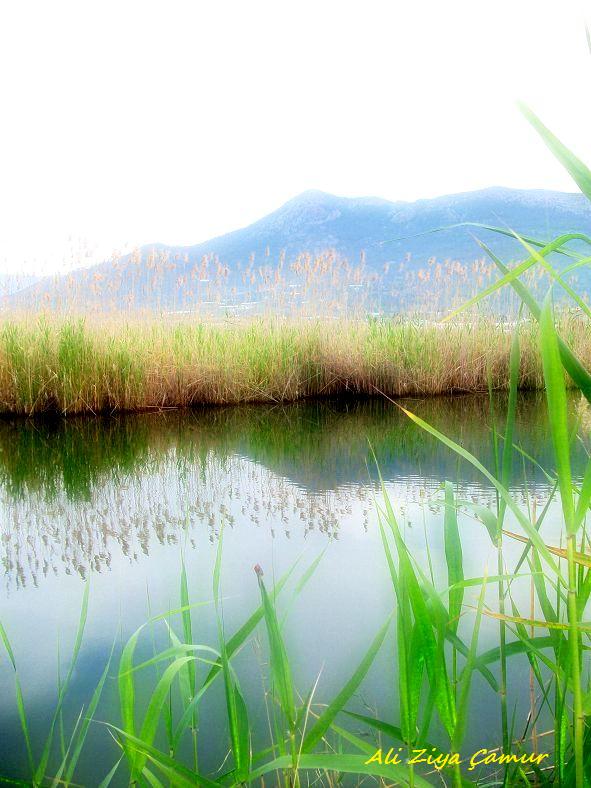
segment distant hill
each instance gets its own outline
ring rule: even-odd
[[[484,256],[473,235],[489,243],[499,257],[507,262],[523,257],[523,249],[517,241],[479,229],[453,226],[467,221],[510,228],[521,234],[547,241],[562,233],[576,231],[591,234],[591,205],[582,195],[540,190],[522,190],[494,187],[483,190],[409,202],[391,202],[377,198],[344,198],[318,191],[307,191],[284,204],[276,211],[246,227],[193,246],[150,245],[118,261],[110,261],[63,276],[44,279],[8,298],[9,304],[58,306],[87,305],[148,307],[173,311],[192,309],[207,302],[217,309],[255,309],[262,304],[282,305],[314,299],[324,303],[345,298],[349,304],[360,303],[369,311],[406,309],[420,303],[423,296],[435,307],[491,279],[488,266],[473,262]],[[591,275],[578,275],[584,289],[591,285]]]

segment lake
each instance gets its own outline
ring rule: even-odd
[[[82,709],[86,709],[114,644],[115,656],[76,771],[76,784],[99,785],[121,754],[103,721],[119,724],[116,672],[121,644],[148,619],[179,608],[181,565],[185,563],[191,603],[205,603],[192,609],[194,641],[217,646],[217,634],[211,579],[219,536],[223,527],[222,587],[224,630],[232,634],[261,602],[254,565],[261,565],[268,587],[298,562],[276,604],[281,615],[288,612],[283,631],[297,687],[304,697],[319,676],[314,702],[324,703],[333,698],[356,668],[379,629],[392,613],[394,598],[377,522],[376,503],[382,500],[373,452],[412,556],[446,588],[441,482],[452,481],[458,500],[495,507],[495,490],[478,471],[412,423],[394,403],[376,400],[306,401],[287,406],[250,406],[57,421],[4,421],[0,423],[0,482],[2,583],[0,617],[14,649],[36,758],[40,753],[72,651],[85,581],[90,581],[88,617],[80,654],[63,709],[65,730],[70,732]],[[515,441],[523,452],[515,454],[510,492],[521,507],[542,510],[552,490],[544,469],[551,473],[554,465],[543,394],[519,397]],[[491,405],[487,396],[404,400],[404,405],[454,439],[492,469]],[[393,626],[366,678],[347,707],[398,724],[397,685],[393,677],[395,631]],[[14,674],[5,652],[0,655],[0,776],[26,779],[27,761],[15,699]],[[233,661],[244,692],[256,742],[264,747],[269,725],[261,686],[267,659],[266,633],[261,625]],[[227,716],[222,684],[217,681],[203,698],[199,730],[199,768],[213,775],[227,756]],[[462,750],[500,746],[498,703],[480,674],[474,680],[472,715]],[[484,526],[466,509],[459,518],[466,577],[496,572],[496,551]],[[525,657],[511,657],[509,710],[521,726],[529,708],[529,667]],[[137,663],[170,644],[165,618],[144,628],[135,654]],[[552,501],[544,525],[544,540],[558,545],[558,504]],[[499,624],[484,617],[478,650],[496,646]],[[507,396],[497,395],[491,403],[501,432]],[[317,557],[322,558],[297,595],[297,582]],[[520,555],[524,545],[508,539],[506,560]],[[529,611],[529,581],[514,598]],[[473,621],[465,615],[459,628],[469,641]],[[59,731],[48,771],[59,766]],[[128,784],[122,765],[110,785]],[[476,604],[479,587],[466,590],[466,603]],[[359,732],[361,726],[341,715],[339,724]],[[434,725],[432,736],[443,747],[442,731]],[[179,631],[180,615],[166,618]],[[509,516],[505,528],[520,530]],[[164,749],[162,731],[155,742]]]

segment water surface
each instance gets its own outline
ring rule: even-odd
[[[186,564],[192,600],[208,603],[194,611],[194,640],[215,645],[217,640],[211,590],[213,561],[221,527],[224,531],[223,574],[225,631],[232,633],[259,604],[254,564],[261,564],[269,585],[298,560],[294,580],[325,550],[316,572],[292,605],[287,589],[278,607],[290,610],[284,633],[299,689],[305,693],[321,671],[317,700],[330,700],[350,675],[392,609],[392,592],[377,526],[374,497],[380,498],[373,451],[414,557],[446,587],[441,483],[452,480],[459,499],[495,506],[495,492],[478,472],[413,424],[395,405],[381,400],[301,402],[289,406],[252,406],[48,422],[10,421],[0,423],[0,559],[2,563],[1,619],[13,644],[37,753],[55,705],[59,670],[64,674],[72,647],[85,580],[90,580],[90,607],[82,651],[65,711],[68,724],[89,700],[115,640],[117,646],[150,617],[178,607],[181,560]],[[533,394],[520,397],[515,440],[524,452],[516,454],[511,490],[521,506],[543,508],[551,490],[541,467],[552,471],[553,464],[544,399]],[[407,401],[403,404],[442,430],[492,468],[490,404],[487,397],[469,396]],[[14,702],[14,677],[4,653],[0,658],[0,775],[26,778],[26,758]],[[397,724],[393,637],[386,642],[352,708],[370,709]],[[200,733],[200,767],[211,772],[224,760],[227,722],[221,684],[205,696]],[[267,725],[261,690],[266,642],[262,630],[235,660],[258,736],[263,742]],[[93,723],[76,782],[97,786],[118,757],[118,749],[99,722]],[[466,513],[460,519],[466,576],[481,576],[485,565],[496,567],[496,555],[485,529]],[[473,715],[484,725],[469,728],[465,749],[499,745],[497,702],[485,703],[491,692],[477,677]],[[510,697],[520,710],[527,700],[528,664],[515,659],[511,667]],[[118,721],[116,679],[113,667],[96,720]],[[160,621],[139,644],[138,659],[167,644],[166,628]],[[551,542],[561,525],[553,502],[543,536]],[[496,627],[485,622],[480,648],[495,646]],[[492,403],[499,425],[504,419],[505,397],[500,396]],[[521,552],[518,543],[507,550]]]

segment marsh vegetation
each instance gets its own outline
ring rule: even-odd
[[[284,403],[303,398],[345,396],[423,396],[508,389],[509,361],[513,322],[505,322],[493,317],[462,319],[443,324],[422,319],[291,320],[275,318],[221,322],[185,320],[132,319],[122,316],[110,319],[61,320],[57,317],[8,321],[0,327],[0,413],[28,415],[110,414],[120,411],[139,411],[251,402]],[[520,324],[521,349],[518,388],[539,391],[544,385],[537,324],[532,320]],[[560,332],[584,365],[591,366],[591,347],[588,341],[588,327],[580,314],[562,314]]]
[[[253,462],[234,425],[226,433],[231,448],[218,463],[192,439],[189,452],[161,450],[160,461],[152,455],[150,437],[114,453],[115,464],[95,449],[96,475],[73,469],[75,431],[63,431],[34,474],[19,458],[44,453],[30,426],[17,428],[16,453],[3,452],[8,576],[16,568],[14,605],[7,604],[0,633],[5,650],[3,680],[11,682],[15,705],[7,726],[12,735],[4,757],[8,781],[37,785],[330,785],[375,782],[387,785],[587,785],[591,771],[588,604],[591,593],[588,517],[591,500],[591,382],[586,336],[591,310],[566,277],[591,260],[571,242],[591,246],[591,240],[574,232],[549,243],[523,238],[524,260],[510,269],[487,249],[500,276],[469,301],[471,306],[509,286],[523,305],[512,324],[468,319],[436,325],[364,320],[324,333],[325,324],[227,327],[157,326],[108,333],[85,324],[13,323],[4,327],[1,381],[5,412],[67,414],[257,400],[276,402],[319,394],[413,394],[486,389],[488,410],[480,410],[478,445],[414,403],[383,403],[406,422],[397,445],[429,446],[453,459],[418,484],[418,501],[409,494],[411,482],[387,471],[397,444],[388,434],[388,419],[367,426],[370,439],[353,464],[368,463],[365,485],[302,493],[296,471],[320,454],[321,476],[330,467],[317,436],[294,447],[280,428],[274,455],[297,469],[279,476],[259,472],[269,441],[268,420],[256,423]],[[73,615],[72,597],[81,597],[78,625],[59,638],[57,659],[39,659],[49,628],[54,635],[55,598],[35,587],[62,587],[60,614]],[[522,387],[543,389],[543,429],[541,449],[519,418]],[[527,111],[527,115],[590,199],[591,172]],[[66,582],[40,569],[44,548],[66,567]],[[532,270],[541,270],[551,285],[540,304],[529,284]],[[147,532],[153,525],[158,537],[149,580],[132,569],[152,562]],[[566,292],[578,314],[555,312],[554,290]],[[42,502],[66,527],[47,528],[34,507]],[[383,763],[376,749],[402,752],[400,763]],[[239,538],[238,512],[254,526],[244,541]],[[112,547],[125,566],[114,588]],[[413,765],[408,757],[418,749],[432,754],[431,761]],[[484,748],[491,757],[471,769],[471,753]],[[112,464],[117,474],[109,487],[99,483]],[[90,645],[85,637],[94,619],[99,621]],[[309,547],[300,559],[287,546]],[[566,258],[566,268],[555,268],[555,254]],[[342,471],[340,451],[328,452]],[[419,462],[413,480],[425,478]],[[132,471],[143,464],[139,485]],[[55,668],[54,692],[47,675]]]

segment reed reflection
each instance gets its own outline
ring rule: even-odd
[[[50,422],[16,421],[0,423],[0,472],[1,556],[7,589],[41,585],[47,574],[108,572],[114,556],[135,562],[149,555],[153,545],[176,545],[182,540],[194,547],[197,532],[215,541],[221,527],[266,529],[271,537],[304,538],[313,531],[338,540],[344,520],[353,519],[359,529],[368,529],[373,521],[376,480],[373,449],[392,497],[398,501],[402,515],[415,504],[436,515],[440,511],[439,490],[443,478],[457,483],[459,498],[490,505],[495,495],[471,467],[459,464],[450,452],[413,425],[395,405],[377,399],[365,401],[321,401],[297,403],[288,407],[258,406],[144,414],[106,419],[75,419]],[[521,396],[515,437],[524,451],[522,464],[515,463],[513,491],[521,502],[543,506],[551,490],[543,471],[526,458],[535,455],[543,468],[552,469],[545,408],[540,396]],[[410,408],[460,442],[476,456],[487,458],[490,451],[490,405],[488,397],[471,396],[406,402]],[[500,419],[504,415],[504,396],[492,402]]]

